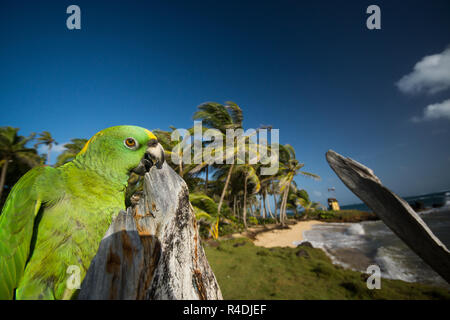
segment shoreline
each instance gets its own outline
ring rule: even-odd
[[[417,271],[415,267],[415,262],[404,264],[403,260],[397,260],[396,251],[383,250],[384,242],[377,247],[376,254],[368,253],[359,246],[333,246],[327,249],[323,246],[317,244],[312,236],[311,241],[314,245],[314,249],[323,252],[337,270],[351,271],[365,274],[368,265],[378,264],[383,271],[381,277],[387,281],[402,281],[411,285],[427,285],[446,290],[450,288],[447,284],[428,272],[425,267]],[[363,221],[355,223],[365,227],[365,222],[370,222],[370,228],[364,229],[364,233],[360,233],[354,222],[335,222],[331,223],[327,221],[313,220],[298,221],[288,220],[285,227],[274,224],[261,225],[250,227],[247,231],[230,235],[227,239],[247,238],[260,250],[265,249],[276,250],[284,248],[297,248],[296,242],[305,241],[304,232],[310,230],[317,224],[323,224],[317,232],[328,232],[328,224],[332,228],[337,235],[343,235],[347,237],[357,236],[364,236],[366,232],[371,232],[370,241],[376,241],[381,235],[385,241],[388,235],[382,232],[378,234],[381,228],[378,224],[384,225],[382,221]],[[444,208],[435,208],[421,214],[428,226],[433,220],[427,221],[428,217],[433,218],[433,214],[445,215],[450,213],[450,207]],[[239,241],[232,244],[232,248],[244,246],[245,242]],[[410,257],[404,251],[400,258]],[[294,252],[303,252],[307,247]],[[377,223],[372,226],[372,222]]]
[[[322,221],[314,220],[309,220],[305,221],[299,221],[285,229],[274,229],[259,233],[255,237],[253,241],[254,245],[268,248],[277,247],[289,247],[294,248],[298,246],[293,244],[293,242],[298,242],[303,240],[303,232],[307,231],[311,229],[313,225],[327,223]]]

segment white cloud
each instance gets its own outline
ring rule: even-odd
[[[53,145],[51,150],[51,154],[58,154],[64,151],[65,149],[65,145],[67,142],[66,143],[62,143],[57,145]],[[38,150],[39,153],[48,153],[48,146],[46,145],[39,145]]]
[[[441,53],[428,56],[426,56],[416,63],[412,72],[402,77],[396,84],[400,91],[407,93],[413,93],[426,92],[431,94],[446,90],[450,88],[450,46]]]
[[[429,120],[442,119],[446,119],[450,120],[450,99],[448,99],[440,103],[432,104],[428,105],[424,110],[423,116],[421,117],[414,117],[410,120],[417,123],[418,122]]]
[[[64,142],[57,145],[53,145],[50,154],[50,158],[48,163],[46,164],[55,164],[58,155],[65,150],[65,144],[69,143],[68,142]],[[48,146],[44,145],[39,145],[38,149],[38,153],[43,154],[48,154]]]

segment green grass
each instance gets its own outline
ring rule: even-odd
[[[246,238],[220,241],[213,246],[205,243],[204,247],[210,264],[218,280],[224,299],[450,299],[450,293],[447,289],[420,284],[414,284],[396,280],[381,279],[381,290],[369,290],[366,286],[366,275],[333,265],[329,259],[322,250],[303,246],[298,248],[264,248],[255,246]]]

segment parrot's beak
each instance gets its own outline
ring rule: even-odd
[[[137,174],[142,175],[149,172],[150,168],[154,165],[159,169],[161,169],[163,164],[165,160],[165,155],[164,148],[158,143],[156,139],[153,139],[148,142],[148,146],[144,156],[141,160],[138,166],[131,171]]]

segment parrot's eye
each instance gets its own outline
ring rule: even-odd
[[[130,137],[130,138],[125,139],[124,142],[125,146],[129,148],[134,150],[138,148],[138,143],[135,139]]]

